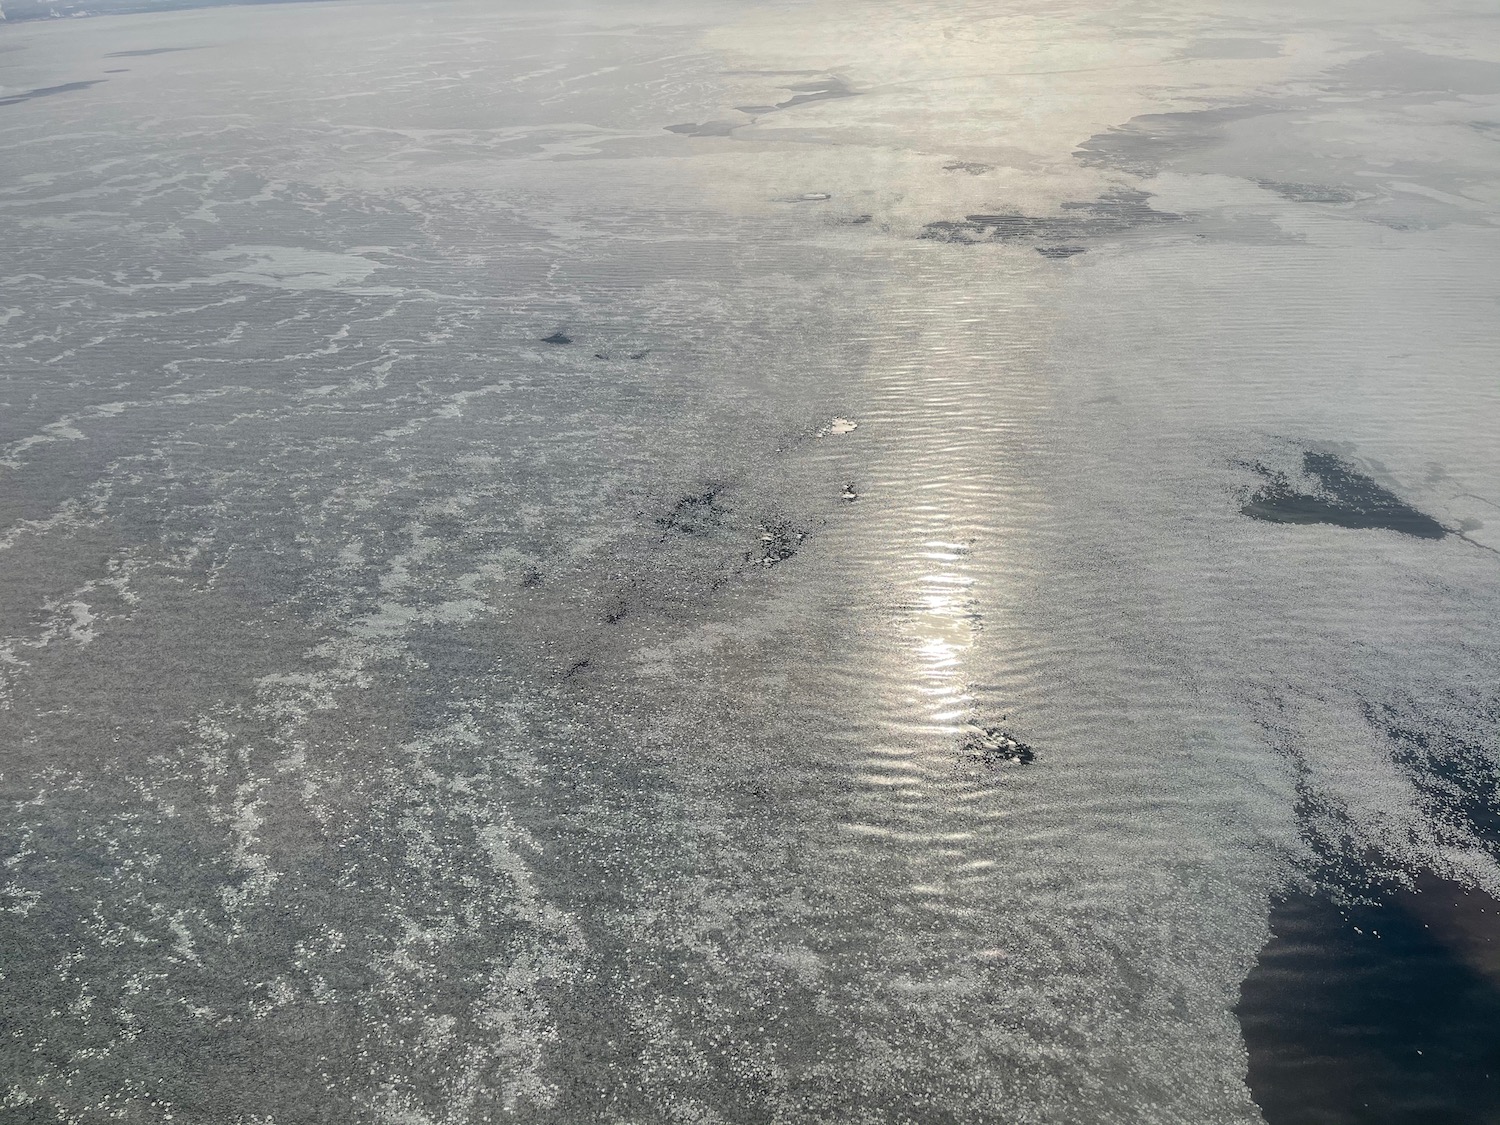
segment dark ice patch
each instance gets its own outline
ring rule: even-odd
[[[927,224],[917,237],[924,239],[967,244],[984,243],[1033,243],[1039,246],[1066,246],[1082,239],[1117,236],[1141,228],[1181,222],[1184,216],[1154,209],[1148,204],[1149,193],[1131,190],[1117,190],[1090,202],[1066,202],[1062,206],[1063,215],[1035,217],[1015,213],[973,214],[960,221],[940,221]]]
[[[741,123],[716,121],[699,123],[687,123],[670,125],[665,127],[666,131],[682,135],[705,137],[718,137],[729,136]]]
[[[557,346],[568,345],[573,342],[572,338],[563,331],[559,330],[548,336],[541,339],[542,342]]]
[[[952,161],[943,166],[945,171],[965,173],[971,175],[982,175],[992,170],[994,166],[984,163],[960,161]]]
[[[1249,1054],[1248,1084],[1269,1125],[1479,1125],[1500,1120],[1500,903],[1486,895],[1426,874],[1410,889],[1385,889],[1358,903],[1341,903],[1322,893],[1291,893],[1272,904],[1270,938],[1241,989],[1237,1012]]]
[[[54,86],[35,89],[18,94],[0,97],[0,106],[5,106],[45,97],[87,89],[107,80],[100,79],[74,82]]]
[[[1053,259],[1064,259],[1087,252],[1086,248],[1078,246],[1038,246],[1036,251],[1045,257]]]
[[[1449,531],[1434,519],[1405,503],[1395,494],[1331,453],[1305,452],[1302,459],[1304,475],[1313,483],[1313,491],[1301,491],[1286,473],[1255,463],[1247,466],[1265,478],[1267,484],[1253,493],[1241,510],[1246,516],[1270,522],[1296,524],[1324,523],[1354,529],[1384,529],[1423,539],[1442,539]]]
[[[758,562],[765,567],[772,567],[794,556],[807,534],[783,519],[769,520],[760,527],[758,547],[746,554],[746,561]]]
[[[1475,701],[1451,696],[1438,702],[1407,700],[1364,705],[1366,720],[1386,738],[1392,762],[1406,775],[1422,798],[1424,819],[1444,833],[1479,840],[1493,856],[1500,857],[1500,745],[1500,706],[1493,700],[1475,705]]]
[[[1233,122],[1274,112],[1272,107],[1248,104],[1194,111],[1141,115],[1090,138],[1074,152],[1075,158],[1086,165],[1115,167],[1138,175],[1152,175],[1181,157],[1219,145],[1224,141],[1224,127]]]
[[[1358,194],[1347,189],[1322,185],[1260,179],[1256,181],[1259,186],[1284,198],[1295,202],[1336,204],[1353,202],[1360,198]]]
[[[677,533],[692,536],[703,536],[711,534],[720,528],[730,509],[719,502],[721,490],[717,488],[710,488],[698,494],[685,495],[678,499],[670,512],[656,519],[657,526],[667,533]]]
[[[1017,739],[998,726],[974,729],[965,740],[961,749],[961,757],[965,760],[979,763],[989,768],[1031,764],[1036,756],[1031,746]]]

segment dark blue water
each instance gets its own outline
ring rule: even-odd
[[[1273,935],[1243,987],[1238,1012],[1250,1053],[1249,1086],[1270,1125],[1489,1125],[1500,1117],[1500,903],[1444,880],[1427,876],[1414,891],[1392,890],[1361,904],[1341,906],[1325,896],[1292,893],[1276,904],[1272,916]]]

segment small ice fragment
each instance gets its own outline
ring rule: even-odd
[[[832,435],[843,435],[851,432],[859,427],[857,422],[843,418],[834,418],[829,425],[819,430],[816,436],[821,437]]]

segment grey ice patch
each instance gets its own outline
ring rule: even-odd
[[[1222,144],[1224,140],[1224,127],[1233,122],[1274,112],[1273,108],[1264,105],[1245,104],[1194,111],[1139,115],[1123,125],[1116,126],[1085,141],[1073,154],[1084,165],[1114,167],[1138,175],[1152,175],[1179,158]]]
[[[742,112],[754,115],[763,115],[811,103],[857,96],[857,92],[853,90],[841,79],[832,76],[816,81],[788,85],[781,88],[791,92],[793,96],[783,101],[769,105],[735,107]]]
[[[1178,58],[1183,59],[1258,59],[1280,57],[1282,51],[1279,44],[1265,40],[1250,38],[1200,38],[1192,41],[1183,48]]]
[[[993,165],[978,162],[952,161],[943,166],[945,171],[965,173],[971,175],[981,175],[993,170]]]
[[[711,121],[700,123],[686,123],[670,125],[665,127],[666,131],[682,135],[702,137],[722,137],[731,135],[732,131],[740,126],[737,122]]]
[[[1047,258],[1060,260],[1085,253],[1086,247],[1066,245],[1062,246],[1036,246],[1037,252]]]
[[[1119,189],[1090,202],[1067,202],[1062,205],[1063,215],[1036,217],[1015,213],[973,214],[960,221],[939,221],[928,224],[917,237],[924,239],[957,243],[1028,243],[1062,250],[1083,239],[1120,236],[1136,229],[1180,222],[1184,216],[1175,213],[1155,210],[1149,205],[1150,193]]]
[[[805,192],[799,194],[777,197],[774,202],[792,203],[827,202],[832,198],[831,193],[821,192]]]
[[[1395,48],[1371,54],[1338,68],[1333,72],[1341,85],[1362,92],[1378,92],[1408,94],[1490,95],[1500,93],[1500,62],[1435,55],[1404,48]]]

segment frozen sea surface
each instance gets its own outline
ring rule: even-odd
[[[0,1121],[223,1125],[1110,1125],[1493,1123],[1500,1052],[1500,302],[1500,16],[1491,3],[798,2],[412,3],[349,1],[0,24]]]

